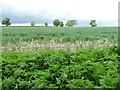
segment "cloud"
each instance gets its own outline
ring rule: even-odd
[[[25,1],[17,0],[2,0],[2,2],[0,2],[0,8],[2,8],[2,17],[10,17],[12,22],[15,23],[27,23],[33,21],[37,22],[38,23],[43,23],[47,21],[51,24],[54,19],[58,18],[63,21],[67,21],[67,20],[71,19],[86,20],[96,19],[99,20],[103,20],[104,22],[108,20],[115,20],[117,19],[118,11],[118,0],[23,0]]]

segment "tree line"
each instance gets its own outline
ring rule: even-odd
[[[62,21],[58,20],[60,19],[56,19],[53,21],[53,25],[56,27],[59,27],[57,26],[61,27],[66,26],[71,27],[75,25],[77,25],[77,20],[68,20],[65,25]],[[1,23],[4,25],[8,26],[11,25],[11,22],[9,18],[4,18]],[[90,27],[96,27],[97,26],[96,21],[97,20],[91,20],[89,24],[92,26]],[[32,21],[31,23],[30,23],[32,27],[34,27],[36,23]],[[46,22],[44,24],[46,28],[48,25],[48,23]]]

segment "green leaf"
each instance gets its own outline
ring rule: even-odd
[[[58,86],[59,84],[60,86],[61,80],[58,78],[56,78]]]

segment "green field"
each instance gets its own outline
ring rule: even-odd
[[[117,43],[118,39],[118,28],[116,27],[97,27],[93,28],[89,27],[2,27],[2,46],[3,50],[2,55],[2,81],[0,84],[2,83],[3,90],[11,90],[17,88],[20,90],[27,88],[26,89],[52,88],[114,88],[118,87],[118,48]]]
[[[60,39],[62,39],[62,42],[75,42],[76,40],[78,41],[82,41],[86,40],[93,41],[106,38],[109,40],[107,41],[113,42],[117,42],[118,34],[118,28],[116,27],[97,27],[93,28],[87,27],[3,27],[2,30],[2,42],[3,46],[9,43],[14,43],[14,44],[18,43],[22,41],[29,42],[27,41],[32,41],[32,39],[34,40],[38,40],[42,42],[48,42],[52,39],[53,39],[57,42],[60,42]]]

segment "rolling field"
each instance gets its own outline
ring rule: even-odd
[[[2,50],[3,48],[2,57],[2,80],[0,85],[2,85],[3,90],[7,90],[5,89],[11,90],[17,88],[21,90],[26,88],[27,89],[51,88],[114,88],[118,87],[118,48],[117,44],[118,32],[118,28],[116,27],[97,27],[93,28],[87,27],[3,27],[2,30]]]

